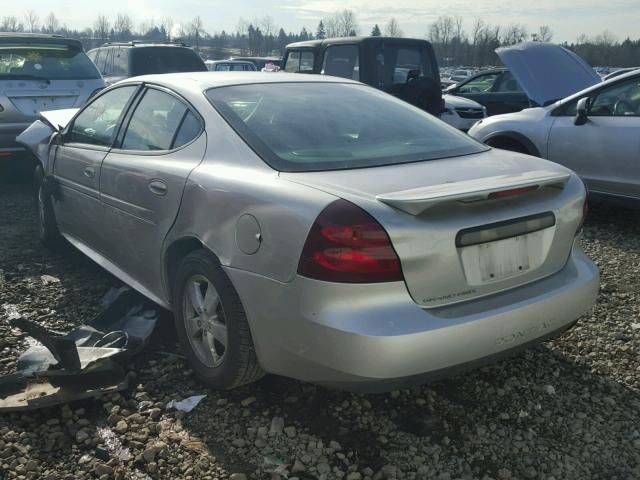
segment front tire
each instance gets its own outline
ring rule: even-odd
[[[179,267],[175,278],[173,300],[175,323],[181,346],[191,367],[202,382],[215,389],[231,389],[257,380],[265,375],[258,362],[244,308],[236,291],[214,255],[207,250],[201,249],[188,254],[183,260]]]
[[[57,226],[51,198],[51,195],[45,190],[44,173],[42,167],[38,166],[35,171],[34,175],[35,195],[36,206],[38,217],[37,216],[38,228],[38,236],[41,243],[46,247],[52,248],[59,247],[62,242],[62,238]]]

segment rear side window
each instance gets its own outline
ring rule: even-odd
[[[309,171],[346,169],[414,162],[469,154],[485,151],[486,147],[434,117],[402,101],[375,89],[357,84],[304,82],[259,84],[213,88],[207,91],[206,95],[215,108],[254,151],[273,168],[280,171]]]
[[[314,62],[314,53],[311,51],[290,51],[285,66],[285,72],[300,73],[309,73],[313,72]]]
[[[76,47],[60,44],[46,44],[17,45],[13,44],[0,45],[0,79],[5,80],[36,79],[59,80],[94,79],[100,78],[100,75],[94,64],[84,52]]]
[[[187,111],[185,116],[175,138],[172,148],[178,148],[190,142],[198,136],[201,130],[201,125],[198,119],[191,111]]]
[[[439,79],[439,75],[434,70],[432,62],[427,48],[420,46],[399,46],[386,42],[379,45],[376,49],[374,68],[375,82],[375,86],[382,89],[388,90],[397,85],[404,85],[409,77],[410,71],[419,71],[419,77],[429,77]]]
[[[173,140],[187,110],[185,104],[175,97],[167,93],[154,89],[147,90],[132,116],[127,128],[122,144],[121,149],[127,150],[156,151],[168,150],[172,148]]]
[[[131,96],[137,88],[137,86],[126,86],[114,89],[102,95],[88,105],[75,119],[67,140],[68,142],[79,143],[102,146],[110,146],[113,140],[117,126],[125,108]]]
[[[359,80],[359,57],[357,45],[339,45],[328,47],[325,52],[323,60],[323,64],[321,73],[323,74],[356,80]]]
[[[117,76],[126,76],[128,73],[128,60],[127,49],[122,48],[114,49],[113,56],[113,62],[112,75]]]
[[[132,76],[166,73],[184,72],[207,71],[206,65],[196,52],[188,48],[172,47],[136,47],[131,49],[131,72]]]

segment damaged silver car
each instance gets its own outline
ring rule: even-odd
[[[66,119],[44,118],[21,136],[41,157],[37,186],[41,239],[50,244],[61,236],[116,276],[174,313],[180,342],[196,374],[211,387],[230,388],[258,379],[265,372],[361,391],[379,391],[411,385],[487,362],[564,331],[593,305],[598,287],[598,270],[580,248],[579,235],[586,210],[584,185],[576,175],[560,165],[522,154],[491,149],[405,102],[354,81],[328,76],[224,72],[157,75],[130,79],[106,89],[84,108]]]

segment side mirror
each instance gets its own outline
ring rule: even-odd
[[[574,125],[578,126],[583,125],[587,122],[588,118],[588,98],[584,97],[579,100],[576,106],[576,115],[574,119]]]

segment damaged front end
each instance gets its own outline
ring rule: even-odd
[[[56,135],[63,131],[78,111],[80,109],[64,109],[62,110],[46,111],[39,114],[40,118],[35,121],[16,138],[17,142],[31,151],[43,166],[45,172],[48,161],[51,142]]]

